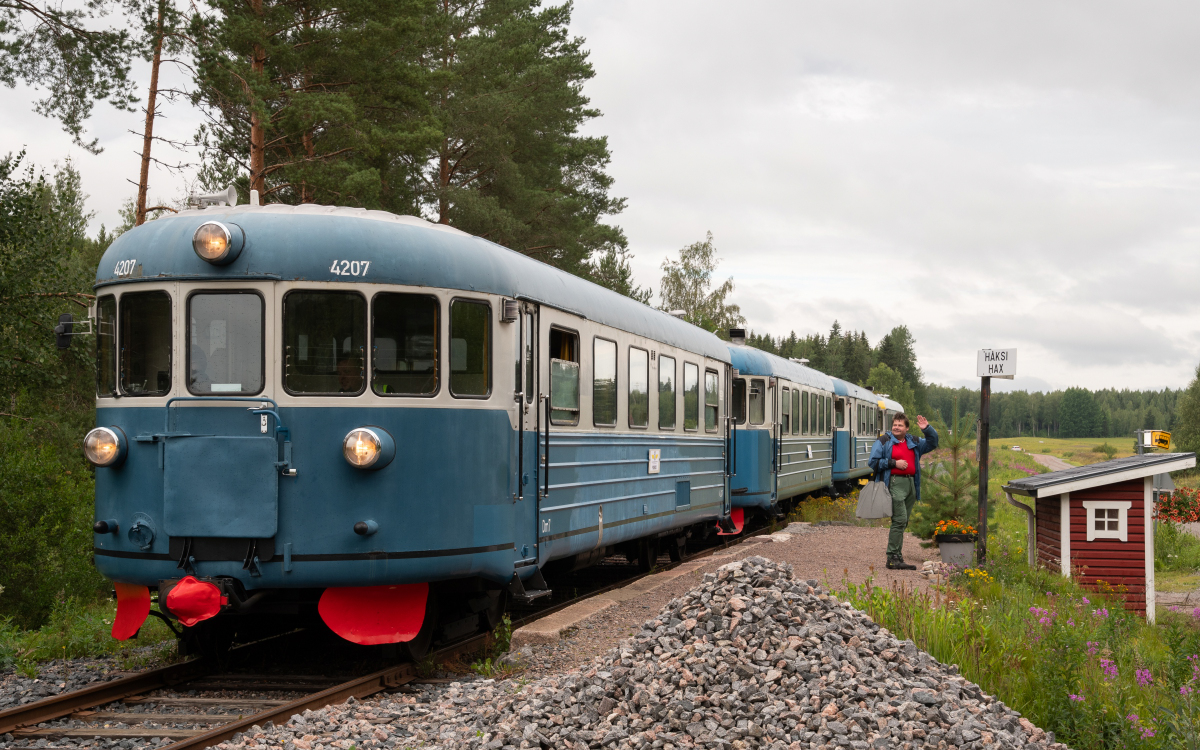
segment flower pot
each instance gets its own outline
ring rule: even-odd
[[[971,534],[940,534],[933,537],[938,546],[942,562],[960,569],[970,567],[973,562],[976,536]]]

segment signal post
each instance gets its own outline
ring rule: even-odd
[[[981,394],[978,442],[979,475],[978,494],[978,533],[976,543],[977,564],[981,565],[986,562],[987,548],[987,526],[990,412],[990,385],[992,378],[1011,379],[1015,377],[1017,358],[1017,349],[980,349],[977,356],[977,374],[981,379]]]

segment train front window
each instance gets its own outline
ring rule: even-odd
[[[764,380],[760,379],[753,379],[750,384],[749,395],[749,419],[751,424],[763,424],[765,421],[765,396],[766,384]]]
[[[283,335],[284,339],[284,387],[290,393],[314,395],[358,395],[365,388],[366,300],[355,292],[298,291],[289,293],[284,299]]]
[[[736,378],[732,384],[732,405],[733,419],[736,424],[744,424],[746,420],[746,380],[742,378]]]
[[[115,296],[106,295],[99,298],[97,304],[97,347],[96,354],[97,374],[96,379],[97,395],[102,397],[115,395],[116,387],[116,362],[117,358],[116,345],[116,324],[117,308]]]
[[[491,330],[490,307],[486,302],[461,300],[451,302],[450,327],[450,390],[455,397],[486,397],[490,392],[490,361],[491,349],[490,336]]]
[[[437,299],[431,296],[399,293],[380,293],[374,297],[372,309],[372,390],[379,395],[433,395],[438,389],[438,319],[439,307]]]
[[[197,293],[188,298],[188,391],[197,395],[231,394],[236,395],[250,395],[260,392],[263,386],[263,326],[264,306],[262,298],[254,292],[235,292],[231,293]]]
[[[127,293],[121,297],[119,310],[120,326],[120,384],[122,392],[129,396],[158,396],[168,394],[171,385],[172,317],[171,298],[166,291]]]

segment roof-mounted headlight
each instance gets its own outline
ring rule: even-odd
[[[395,453],[395,443],[388,432],[378,427],[360,427],[349,432],[343,441],[343,449],[344,457],[350,465],[360,469],[375,470],[385,467],[393,458]]]
[[[193,237],[193,248],[197,255],[202,259],[215,265],[225,265],[236,259],[242,250],[244,243],[244,234],[239,226],[232,224],[228,225],[215,221],[209,221],[199,226]]]
[[[89,462],[98,467],[117,467],[124,461],[127,451],[127,442],[123,433],[119,428],[98,427],[88,432],[83,442],[85,456]]]

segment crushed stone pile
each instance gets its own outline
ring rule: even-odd
[[[845,747],[860,750],[891,748],[1060,748],[1048,734],[909,642],[899,640],[861,613],[823,591],[816,580],[795,580],[788,565],[755,557],[723,566],[684,596],[672,601],[634,636],[584,670],[523,685],[520,680],[455,683],[439,695],[333,707],[293,717],[288,725],[237,738],[225,750],[263,744],[306,750],[323,746],[464,748],[490,750],[525,748],[767,748],[771,750]]]

